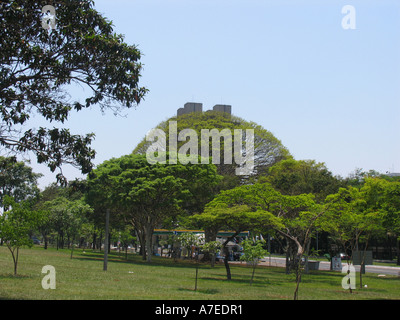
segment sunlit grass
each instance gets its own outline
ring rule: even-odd
[[[213,269],[207,264],[199,264],[198,290],[194,292],[196,264],[192,261],[183,261],[175,262],[171,259],[154,257],[151,264],[144,261],[137,255],[130,254],[127,260],[115,253],[109,255],[108,271],[103,271],[103,254],[90,251],[75,250],[72,260],[69,250],[44,249],[39,247],[28,249],[21,249],[17,276],[13,276],[13,264],[11,255],[3,245],[0,249],[0,299],[29,299],[96,300],[100,299],[135,300],[143,299],[174,300],[196,299],[201,300],[215,299],[220,300],[243,300],[292,299],[295,286],[293,275],[286,275],[284,268],[266,267],[257,267],[252,287],[250,285],[251,269],[244,265],[232,265],[232,280],[227,282],[224,265],[218,263]],[[299,299],[400,299],[400,278],[393,276],[378,278],[376,274],[367,274],[363,276],[363,282],[369,288],[357,289],[351,294],[341,288],[341,281],[344,275],[339,272],[315,271],[312,273],[303,275],[299,293]],[[44,276],[41,272],[43,265],[53,265],[56,271],[56,289],[43,290],[41,283]]]

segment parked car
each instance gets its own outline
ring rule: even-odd
[[[40,240],[36,238],[32,238],[34,244],[40,245],[41,244]]]
[[[350,258],[347,254],[343,253],[340,253],[339,256],[341,259],[342,260],[349,260]]]

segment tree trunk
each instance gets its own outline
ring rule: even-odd
[[[95,251],[96,246],[96,242],[97,234],[95,233],[93,233],[92,248],[93,251]]]
[[[17,247],[16,252],[16,256],[14,260],[14,275],[17,275],[17,267],[18,263],[19,251],[19,247]]]
[[[214,241],[216,241],[218,230],[217,228],[213,228],[207,227],[209,228],[205,228],[204,233],[205,231],[205,241],[206,243]],[[211,266],[213,267],[215,263],[215,254],[213,254],[210,252],[205,252],[204,254],[203,261],[211,261]],[[214,258],[214,262],[213,260]]]
[[[151,225],[147,225],[146,228],[146,235],[145,233],[146,244],[147,262],[149,262],[150,264],[152,257],[152,227]]]
[[[400,238],[398,239],[397,240],[397,265],[400,265]]]
[[[224,259],[224,264],[226,269],[227,275],[227,280],[231,280],[231,275],[230,268],[228,260],[229,258],[229,250],[226,244],[224,244],[223,251],[225,256]]]
[[[232,236],[227,238],[227,239],[223,244],[222,246],[225,257],[224,258],[224,264],[226,269],[227,275],[227,280],[231,280],[231,275],[229,263],[228,261],[229,257],[229,250],[227,246],[229,242],[230,241],[234,239],[239,233],[240,232],[234,232],[236,233]]]
[[[17,270],[18,258],[19,249],[18,247],[13,249],[12,248],[11,246],[7,245],[7,246],[10,251],[11,252],[14,264],[14,276],[18,275],[17,274]],[[15,255],[15,251],[16,249],[16,253]]]
[[[252,275],[250,283],[250,287],[252,285],[254,277],[256,266],[257,268],[258,261],[257,260],[253,261],[254,266],[253,264],[253,266]]]

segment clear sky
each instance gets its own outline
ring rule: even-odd
[[[126,110],[126,117],[116,117],[110,112],[103,115],[95,108],[72,115],[68,124],[72,132],[83,133],[93,132],[97,135],[93,147],[97,150],[96,165],[108,159],[130,153],[150,129],[173,115],[187,102],[201,102],[205,111],[217,104],[230,104],[234,115],[259,124],[274,134],[289,150],[296,159],[311,159],[325,163],[333,174],[345,177],[356,169],[400,172],[400,0],[313,0],[118,0],[95,0],[95,8],[114,23],[116,33],[124,34],[126,43],[137,45],[143,55],[141,61],[144,65],[141,84],[150,90],[145,100],[136,109]],[[355,9],[356,29],[343,29],[342,24],[344,5],[352,5]],[[55,180],[46,167],[33,164],[34,170],[46,174],[40,181],[42,187]],[[79,176],[78,172],[66,166],[63,171],[69,180]],[[82,90],[74,90],[70,94],[78,100],[83,95]]]

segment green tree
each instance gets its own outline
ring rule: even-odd
[[[211,260],[211,267],[214,267],[216,258],[216,253],[220,250],[222,245],[221,242],[217,241],[208,241],[210,242],[206,242],[203,244],[201,246],[202,251],[208,253],[211,257],[210,262]]]
[[[236,194],[234,193],[241,193],[240,187],[230,190],[224,191],[209,203],[202,214],[192,216],[193,221],[206,228],[211,228],[215,231],[215,235],[220,230],[232,230],[232,235],[228,236],[222,244],[222,251],[224,255],[224,263],[227,274],[227,280],[231,280],[231,275],[229,263],[229,256],[228,243],[231,241],[242,232],[263,226],[271,226],[278,223],[277,219],[270,213],[261,209],[253,208],[245,204],[240,204],[234,201],[228,202],[226,197],[230,197],[235,198]]]
[[[125,249],[125,259],[127,259],[128,253],[128,248],[136,239],[136,238],[133,234],[134,229],[133,229],[131,225],[127,225],[124,229],[119,231],[117,235],[117,239],[120,243],[121,247]]]
[[[304,194],[292,196],[284,195],[277,191],[268,183],[256,183],[252,185],[245,185],[229,190],[223,191],[207,205],[204,214],[192,217],[207,227],[214,226],[227,226],[234,230],[236,236],[240,231],[249,230],[267,232],[271,230],[285,238],[288,244],[287,252],[291,255],[291,266],[296,274],[296,287],[294,295],[294,299],[298,299],[298,290],[301,279],[302,269],[301,263],[303,255],[307,253],[310,241],[318,221],[325,211],[322,207],[316,204],[312,194]],[[228,278],[230,278],[229,270],[229,266],[226,260],[225,264]]]
[[[68,249],[79,234],[83,223],[85,222],[86,216],[92,210],[89,205],[80,200],[69,200],[63,197],[58,197],[45,203],[44,205],[47,209],[49,214],[49,219],[52,226],[57,233],[57,248],[64,248],[65,242],[66,240]]]
[[[265,243],[266,242],[261,240],[253,241],[248,239],[243,241],[242,242],[241,244],[243,248],[243,254],[240,258],[240,260],[245,261],[251,264],[252,266],[252,274],[250,282],[250,285],[252,285],[256,268],[258,264],[260,259],[264,257],[268,254],[268,250],[264,249]]]
[[[41,1],[10,0],[1,2],[0,19],[0,114],[2,121],[0,127],[0,144],[4,148],[17,153],[31,151],[35,154],[38,162],[47,164],[52,172],[66,162],[77,167],[84,173],[88,173],[92,168],[92,160],[96,153],[90,146],[94,134],[88,134],[84,136],[72,134],[67,128],[26,128],[33,113],[37,113],[49,122],[61,124],[68,120],[71,112],[90,108],[96,105],[103,111],[108,110],[118,113],[125,107],[130,108],[138,104],[143,98],[147,90],[138,86],[142,66],[139,62],[141,53],[135,46],[126,44],[123,36],[114,32],[112,23],[93,8],[94,2],[90,0],[77,1],[71,0],[51,2],[56,12],[56,28],[48,31],[42,27],[42,9],[45,3]],[[68,93],[68,89],[71,84],[77,84],[85,89],[86,98],[83,103],[72,99]],[[59,172],[58,179],[64,182],[64,177]]]
[[[221,189],[228,189],[239,185],[242,177],[235,174],[236,164],[225,164],[224,148],[232,155],[234,136],[234,130],[239,129],[243,130],[243,138],[245,141],[245,129],[254,129],[254,175],[261,176],[266,173],[269,167],[283,159],[291,157],[289,152],[275,136],[270,132],[254,122],[246,121],[239,117],[215,111],[206,111],[208,112],[184,114],[178,117],[172,117],[156,126],[158,128],[164,131],[166,135],[166,141],[168,142],[170,138],[170,121],[177,121],[177,133],[185,129],[193,129],[197,133],[198,141],[198,149],[200,154],[202,142],[209,145],[209,156],[212,157],[214,151],[216,151],[220,161],[216,164],[218,173],[224,177],[219,187]],[[224,129],[230,130],[226,137],[229,138],[217,139],[220,143],[220,147],[217,151],[212,148],[212,140],[207,141],[203,141],[201,132],[204,128],[210,130],[217,129],[221,134]],[[152,143],[143,139],[132,152],[136,154],[145,154],[147,150]],[[178,141],[177,150],[187,141]],[[169,150],[169,144],[167,143],[167,153]],[[241,147],[245,148],[244,140]],[[229,139],[232,141],[230,144]]]
[[[342,184],[341,180],[333,176],[331,172],[326,167],[324,163],[318,163],[313,160],[301,160],[287,159],[279,162],[270,168],[266,180],[271,183],[272,186],[283,194],[288,195],[295,195],[311,193],[315,195],[318,202],[322,202],[328,194],[336,193]]]
[[[18,202],[24,200],[31,200],[37,197],[40,191],[37,185],[38,180],[43,174],[34,173],[31,167],[27,166],[23,161],[17,161],[15,157],[0,157],[0,206],[3,206],[3,200],[6,195],[14,198],[14,200]]]
[[[355,187],[341,188],[338,193],[328,196],[326,200],[327,213],[321,221],[321,226],[330,233],[332,238],[337,240],[340,243],[347,253],[362,249],[359,244],[363,243],[364,247],[363,255],[361,259],[361,269],[364,265],[365,252],[368,246],[368,243],[372,236],[383,232],[383,224],[384,214],[382,206],[379,200],[380,196],[378,195],[380,187],[376,185],[375,179],[367,179],[363,187],[359,189]],[[360,286],[362,286],[362,272],[360,272]]]
[[[220,179],[216,172],[215,165],[171,164],[150,164],[147,160],[145,155],[136,155],[133,154],[106,161],[97,167],[89,177],[87,199],[89,203],[93,205],[96,211],[96,204],[100,205],[102,210],[110,208],[112,217],[119,221],[123,220],[127,223],[131,223],[135,229],[142,247],[147,249],[142,252],[144,259],[147,254],[147,261],[151,262],[152,250],[152,236],[154,228],[163,224],[166,220],[170,221],[176,218],[178,214],[185,214],[184,208],[189,209],[193,204],[193,199],[196,199],[197,192],[204,194],[205,190],[209,190],[209,197],[213,195],[212,191]],[[202,197],[202,201],[209,201]]]
[[[180,242],[181,247],[184,247],[186,250],[189,258],[193,258],[192,254],[192,247],[196,247],[196,248],[200,246],[201,239],[199,237],[192,233],[188,232],[184,232],[180,234],[176,237],[176,241]]]
[[[397,265],[400,265],[400,182],[396,181],[390,182],[380,181],[384,186],[382,194],[382,203],[380,207],[383,213],[382,221],[382,225],[385,230],[387,235],[395,238],[397,242]]]
[[[12,198],[5,195],[4,200],[5,207],[10,208],[0,216],[0,237],[6,245],[10,252],[11,252],[14,264],[14,275],[17,275],[17,269],[19,254],[19,248],[23,246],[31,247],[34,244],[29,235],[36,226],[40,218],[39,213],[40,212],[32,211],[28,202],[21,201],[23,202],[18,203]]]

